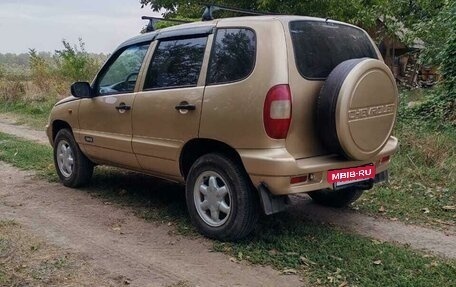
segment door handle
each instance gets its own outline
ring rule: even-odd
[[[185,101],[182,102],[175,106],[175,109],[179,111],[182,110],[192,111],[196,109],[196,106]]]
[[[124,103],[120,103],[119,106],[117,106],[114,108],[120,112],[123,112],[131,110],[131,106],[127,105]]]

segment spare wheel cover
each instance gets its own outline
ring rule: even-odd
[[[325,107],[319,106],[317,114],[326,113],[333,113],[320,118],[333,119],[326,123],[322,122],[331,130],[325,132],[332,132],[335,138],[323,137],[326,141],[333,140],[337,142],[324,143],[334,152],[338,152],[351,159],[358,160],[366,160],[375,157],[387,143],[395,123],[398,98],[398,92],[394,77],[388,67],[382,61],[365,58],[345,61],[337,66],[329,76],[320,96],[332,98],[333,107]],[[319,99],[319,103],[325,102]],[[324,128],[320,124],[320,129]]]

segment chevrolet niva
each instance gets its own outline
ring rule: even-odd
[[[126,41],[116,49],[91,83],[77,82],[71,86],[72,96],[59,101],[52,110],[47,128],[47,134],[54,149],[54,158],[57,174],[65,186],[78,187],[89,183],[95,165],[109,165],[136,171],[185,184],[187,206],[192,222],[203,235],[221,240],[236,240],[247,236],[253,229],[261,212],[270,214],[283,210],[290,194],[307,193],[319,204],[337,207],[346,206],[360,197],[363,191],[372,188],[375,182],[386,181],[390,157],[398,149],[398,140],[391,135],[396,117],[398,93],[394,77],[383,61],[378,49],[365,31],[355,26],[331,20],[299,16],[279,16],[269,15],[227,18],[179,25],[143,34]]]

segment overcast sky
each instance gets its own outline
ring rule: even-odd
[[[137,35],[146,22],[139,18],[143,15],[154,15],[149,6],[142,9],[138,0],[0,0],[0,53],[10,52],[15,53],[27,52],[29,48],[34,48],[39,51],[52,51],[62,48],[61,40],[65,39],[76,44],[80,36],[86,44],[86,51],[100,53],[98,52],[110,53],[119,44],[130,37]]]

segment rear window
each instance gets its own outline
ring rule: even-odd
[[[217,30],[210,59],[209,66],[207,84],[219,84],[237,81],[244,79],[251,73],[255,65],[256,45],[256,39],[255,34],[252,30],[245,28],[221,28]]]
[[[373,58],[377,58],[377,54],[370,40],[364,31],[351,26],[339,24],[315,21],[294,21],[290,23],[290,30],[295,56],[296,64],[300,73],[304,78],[311,79],[325,79],[335,67],[343,61],[355,58],[362,58],[366,57]]]
[[[160,42],[155,52],[147,74],[144,86],[144,90],[166,88],[187,87],[196,86],[198,81],[203,60],[207,40],[207,36],[203,37],[165,40]]]

